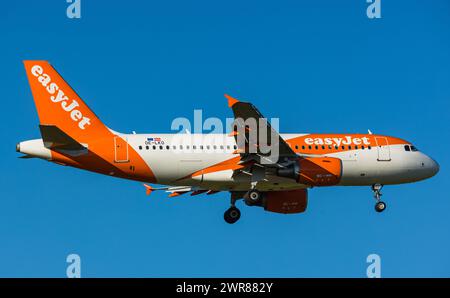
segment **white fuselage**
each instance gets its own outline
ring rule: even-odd
[[[214,190],[221,190],[244,191],[250,189],[253,175],[243,172],[236,175],[234,171],[228,167],[220,167],[223,163],[232,160],[239,160],[235,138],[224,134],[122,134],[114,132],[127,142],[127,146],[121,148],[122,152],[118,152],[116,147],[112,148],[117,164],[128,163],[130,151],[135,151],[153,172],[156,183],[168,185],[191,186]],[[398,184],[418,181],[431,177],[439,171],[439,165],[431,158],[419,151],[406,150],[405,147],[412,147],[407,142],[402,141],[398,144],[387,144],[383,146],[373,145],[342,150],[335,152],[321,152],[320,148],[325,146],[309,146],[314,152],[300,149],[307,146],[295,146],[297,154],[302,157],[333,157],[342,160],[340,180],[337,185],[350,186],[381,184]],[[293,179],[286,178],[275,175],[267,175],[258,182],[257,189],[264,191],[305,188],[311,186],[299,183]],[[53,152],[44,146],[42,139],[37,139],[18,143],[18,151],[31,156],[61,163],[53,157]],[[303,139],[308,134],[280,134],[290,145],[290,140]],[[122,178],[135,179],[131,176]],[[377,138],[386,138],[382,136]]]
[[[137,134],[120,135],[126,139],[131,147],[139,153],[155,174],[157,180],[159,184],[200,186],[216,190],[247,190],[252,181],[251,175],[244,174],[233,176],[233,170],[217,171],[189,178],[190,174],[215,165],[238,156],[235,152],[236,148],[235,138],[227,135],[219,134],[153,134],[149,135]],[[298,153],[304,157],[317,157],[324,156],[342,159],[342,176],[339,185],[344,186],[382,184],[396,184],[413,182],[431,177],[437,172],[439,167],[435,161],[420,151],[406,151],[404,144],[382,146],[375,146],[370,149],[357,149],[338,152],[321,154],[317,152],[313,154]],[[303,188],[309,186],[299,184],[293,180],[276,176],[270,176],[258,184],[258,189],[265,190],[274,190]],[[303,136],[306,134],[281,134],[282,139],[287,140]]]

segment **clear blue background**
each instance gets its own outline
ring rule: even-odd
[[[446,1],[382,1],[382,19],[371,20],[366,17],[366,1],[130,1],[82,0],[82,19],[67,19],[65,0],[55,1],[7,1],[0,10],[1,46],[1,141],[0,276],[65,277],[67,254],[78,253],[82,260],[82,276],[87,277],[212,277],[219,276],[256,277],[365,277],[367,256],[374,252],[381,256],[383,277],[413,276],[450,276],[450,199],[448,185],[449,174],[450,40],[450,3]],[[178,116],[192,118],[194,109],[203,109],[204,117],[231,117],[223,93],[254,102],[266,117],[279,117],[282,132],[330,132],[365,133],[369,127],[375,133],[393,135],[409,140],[440,163],[441,171],[436,177],[420,183],[384,187],[384,197],[389,209],[381,214],[374,213],[372,193],[368,187],[336,187],[311,190],[308,212],[287,216],[267,213],[260,209],[242,206],[242,218],[236,225],[227,225],[222,214],[229,204],[229,194],[168,199],[164,193],[147,196],[141,184],[59,166],[38,159],[22,160],[14,150],[16,142],[39,137],[38,119],[22,63],[26,59],[49,60],[108,126],[121,132],[170,132],[171,121]]]

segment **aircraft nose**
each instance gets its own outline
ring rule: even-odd
[[[440,168],[439,164],[434,160],[435,159],[430,158],[431,162],[431,170],[433,174],[432,174],[433,176],[437,174],[439,172]]]
[[[437,174],[439,171],[440,167],[438,163],[433,159],[430,157],[426,155],[425,154],[425,158],[422,162],[422,166],[428,178],[433,176]]]

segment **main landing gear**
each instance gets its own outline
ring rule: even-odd
[[[224,219],[227,223],[232,224],[233,224],[239,220],[241,215],[240,211],[237,207],[233,206],[232,206],[227,210],[225,211],[224,215]]]
[[[248,206],[252,206],[260,204],[262,196],[262,194],[258,191],[255,189],[251,189],[253,190],[248,191],[244,198],[245,202]]]
[[[374,194],[374,197],[376,201],[375,208],[376,212],[381,212],[385,210],[386,208],[387,207],[385,202],[381,201],[381,195],[382,197],[381,190],[383,186],[384,185],[379,184],[376,184],[372,185],[372,190]]]
[[[232,224],[238,221],[241,216],[241,212],[236,206],[236,201],[243,198],[245,202],[248,206],[261,206],[263,198],[263,194],[255,189],[252,189],[247,192],[231,192],[231,207],[224,213],[223,217],[227,223]]]
[[[225,211],[224,215],[224,219],[227,223],[232,224],[233,224],[239,220],[241,215],[240,211],[235,205],[236,200],[237,202],[238,197],[237,195],[232,193],[231,196],[231,207],[227,210]]]
[[[235,192],[231,193],[231,207],[225,211],[224,215],[224,219],[228,224],[233,224],[239,220],[241,215],[240,210],[234,205],[238,199],[244,198],[245,203],[249,206],[253,206],[258,205],[259,207],[262,203],[263,196],[261,192],[257,191],[255,188],[247,192]]]

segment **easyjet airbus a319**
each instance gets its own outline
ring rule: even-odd
[[[234,114],[233,130],[228,134],[123,134],[108,128],[81,99],[47,61],[24,61],[26,72],[39,117],[41,138],[18,143],[16,150],[23,154],[23,158],[37,157],[62,165],[70,166],[111,176],[168,186],[156,188],[144,183],[147,195],[154,191],[167,191],[170,197],[188,194],[192,196],[202,194],[210,195],[219,192],[230,192],[231,206],[224,214],[225,222],[234,223],[240,218],[240,210],[235,206],[236,200],[243,199],[247,205],[261,207],[267,211],[282,213],[300,213],[306,210],[308,198],[308,189],[314,187],[339,186],[370,186],[376,202],[375,209],[378,213],[386,209],[386,204],[380,200],[382,186],[413,182],[433,177],[439,170],[440,165],[409,142],[395,137],[371,134],[278,134],[252,104],[239,101],[227,95],[228,103]]]

